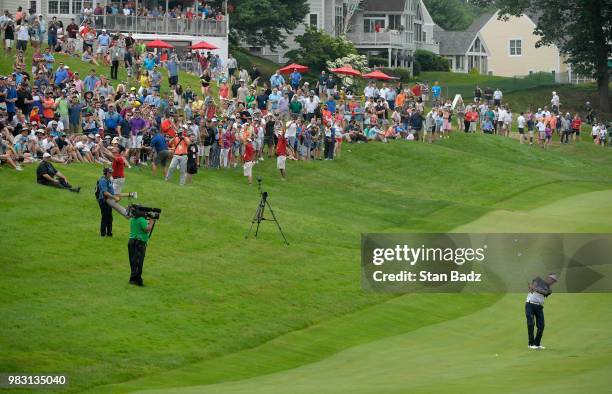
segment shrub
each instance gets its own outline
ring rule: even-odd
[[[432,52],[424,50],[416,50],[414,54],[415,64],[416,62],[420,63],[420,71],[450,71],[450,67],[449,62],[446,58],[439,56]]]
[[[411,77],[410,70],[407,68],[392,68],[382,67],[384,68],[379,68],[379,70],[391,76],[397,77],[399,78],[401,82],[407,82],[409,81]]]
[[[418,60],[414,59],[413,62],[413,75],[416,76],[420,75],[420,74],[422,70],[422,66],[420,62]]]

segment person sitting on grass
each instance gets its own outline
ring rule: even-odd
[[[71,186],[68,182],[68,179],[60,172],[56,170],[50,161],[51,156],[48,152],[44,152],[42,160],[37,169],[37,182],[42,185],[55,187],[65,189],[67,189],[72,192],[79,193],[81,188],[79,186],[75,187]]]
[[[22,167],[17,163],[17,157],[16,153],[14,149],[8,142],[4,140],[4,135],[0,135],[0,164],[6,163],[13,168],[18,171],[23,171]]]
[[[99,66],[99,64],[96,60],[93,54],[92,48],[90,47],[88,47],[83,53],[81,59],[84,62],[93,64],[97,66]]]

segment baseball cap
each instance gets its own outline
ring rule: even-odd
[[[119,143],[119,139],[118,137],[114,137],[111,142],[114,143]]]
[[[103,170],[103,174],[111,173],[112,172],[112,168],[108,167],[105,167]]]
[[[550,273],[548,274],[548,278],[549,278],[555,281],[556,283],[558,280],[558,276],[554,273]]]
[[[49,158],[52,156],[47,152],[46,151],[43,155],[43,158]]]

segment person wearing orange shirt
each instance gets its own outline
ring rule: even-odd
[[[399,94],[396,96],[395,105],[396,108],[400,108],[403,107],[404,104],[406,99],[406,92],[405,94],[404,90],[401,90]]]
[[[43,113],[44,123],[47,124],[51,121],[53,120],[56,106],[54,98],[52,93],[48,92],[49,93],[46,93],[42,103],[43,109]]]
[[[220,87],[219,88],[219,94],[220,100],[222,103],[228,100],[229,98],[229,87],[225,80],[224,79]]]
[[[187,161],[188,148],[191,143],[190,139],[182,134],[188,128],[184,126],[177,132],[177,136],[170,141],[170,150],[173,151],[173,156],[165,180],[168,181],[172,178],[173,172],[178,168],[180,172],[180,185],[184,186],[186,181]]]

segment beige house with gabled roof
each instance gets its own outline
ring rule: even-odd
[[[472,24],[468,30],[479,34],[487,45],[488,53],[488,74],[511,77],[516,76],[523,76],[538,72],[553,73],[556,77],[561,73],[568,73],[568,67],[563,61],[558,48],[554,45],[536,48],[536,44],[541,38],[533,32],[537,23],[537,16],[529,16],[524,14],[519,17],[510,16],[507,21],[498,19],[499,12],[484,14]]]

